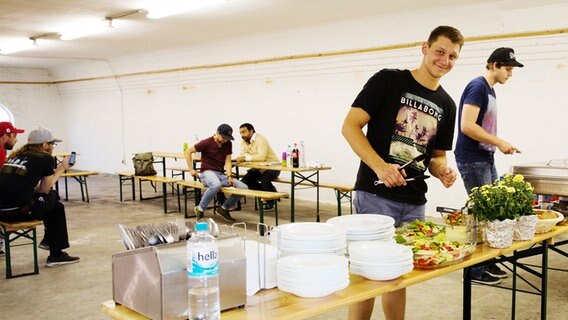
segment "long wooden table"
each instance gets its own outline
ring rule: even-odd
[[[175,152],[164,152],[158,151],[156,152],[152,152],[153,157],[156,158],[161,158],[161,160],[154,160],[154,163],[161,163],[162,165],[162,173],[165,178],[166,176],[166,160],[167,158],[174,159],[176,162],[178,159],[182,159],[186,160],[183,153]]]
[[[349,287],[326,297],[309,299],[298,297],[292,294],[281,291],[277,289],[263,290],[253,296],[247,298],[246,308],[229,310],[222,313],[222,319],[227,320],[254,319],[304,319],[342,307],[400,289],[404,288],[442,276],[452,272],[476,265],[504,255],[515,254],[536,244],[541,243],[547,244],[560,234],[568,232],[568,224],[555,227],[551,232],[536,235],[532,240],[515,242],[511,247],[504,249],[493,249],[484,244],[479,245],[469,259],[443,268],[428,270],[415,270],[397,279],[389,281],[372,281],[351,273]],[[102,304],[101,311],[114,319],[134,319],[139,320],[147,318],[123,306],[115,305],[113,301],[107,301]],[[465,301],[466,297],[464,294],[464,306],[470,306],[471,301]],[[470,282],[464,281],[464,287],[472,286]],[[543,298],[546,302],[546,290],[544,290]],[[543,258],[548,256],[543,253]],[[547,281],[545,276],[542,281]]]
[[[233,164],[236,166],[250,169],[265,170],[286,171],[290,172],[291,178],[290,198],[291,202],[290,208],[290,222],[295,222],[295,191],[297,186],[308,183],[312,185],[316,188],[316,201],[317,211],[319,214],[319,173],[323,170],[329,170],[332,168],[328,166],[318,167],[302,167],[298,168],[288,167],[284,167],[278,163],[278,165],[260,162],[241,162]]]

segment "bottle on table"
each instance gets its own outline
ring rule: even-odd
[[[287,153],[285,150],[282,154],[282,167],[286,167],[287,165]]]
[[[194,145],[196,144],[200,141],[198,136],[196,133],[194,140]],[[201,153],[200,152],[196,152],[195,151],[194,156],[199,157],[201,156]]]
[[[305,155],[305,151],[304,140],[300,141],[299,150],[299,166],[303,168],[303,167],[307,167],[306,159]]]
[[[186,142],[184,142],[183,145],[183,152],[185,152],[188,147],[188,143]]]
[[[202,320],[216,320],[220,319],[220,299],[218,273],[219,275],[218,247],[215,238],[208,233],[208,224],[204,222],[199,222],[195,225],[196,231],[187,242],[187,268],[188,290],[188,319],[193,320],[197,319]]]
[[[291,168],[293,164],[292,161],[292,149],[290,145],[288,145],[286,153],[287,153],[286,160],[286,166],[289,168]]]
[[[292,150],[292,159],[294,169],[299,167],[299,151],[296,143],[294,143],[294,147]]]

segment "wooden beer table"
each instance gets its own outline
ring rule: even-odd
[[[233,309],[222,312],[222,320],[259,319],[304,319],[343,307],[420,283],[448,274],[455,271],[481,264],[506,255],[518,256],[522,257],[523,252],[532,248],[536,245],[541,244],[543,266],[547,265],[547,251],[558,244],[553,244],[554,238],[560,234],[568,232],[568,224],[557,226],[550,232],[535,235],[533,239],[526,241],[515,241],[511,247],[504,249],[493,249],[484,244],[479,244],[469,259],[443,268],[426,270],[415,270],[397,279],[389,281],[372,281],[351,273],[349,286],[329,296],[318,298],[302,298],[276,289],[262,290],[253,296],[247,297],[246,308]],[[134,319],[139,320],[147,318],[123,306],[117,305],[112,301],[102,303],[101,311],[114,319]],[[542,272],[541,319],[546,319],[547,277],[547,271],[544,266]],[[464,319],[470,319],[471,296],[463,295]],[[471,282],[464,279],[464,293],[468,287],[471,291]],[[512,277],[517,277],[516,272]]]

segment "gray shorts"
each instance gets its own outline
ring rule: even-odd
[[[356,191],[354,203],[357,214],[380,214],[389,216],[395,219],[395,225],[397,226],[403,222],[411,222],[417,219],[424,221],[425,219],[425,205],[414,205],[390,200],[368,192],[358,190]]]

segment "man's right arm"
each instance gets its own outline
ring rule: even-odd
[[[520,150],[512,145],[508,142],[496,136],[492,135],[476,123],[480,110],[480,106],[469,104],[464,104],[462,112],[461,125],[461,130],[463,134],[474,140],[484,143],[494,145],[502,152],[505,154],[512,154],[516,152],[520,152]]]
[[[196,152],[195,146],[193,145],[191,146],[189,146],[184,152],[184,156],[186,160],[186,162],[188,166],[188,172],[189,172],[191,176],[196,176],[197,173],[194,168],[193,164],[193,160],[192,156],[194,152]]]
[[[384,182],[385,186],[390,187],[406,185],[406,181],[401,173],[398,169],[400,165],[386,163],[377,153],[372,147],[361,129],[370,121],[370,117],[368,113],[362,109],[357,107],[351,107],[344,121],[342,128],[342,134],[358,157],[374,171],[379,179]]]

